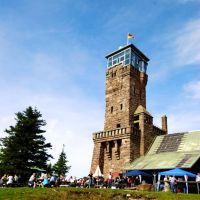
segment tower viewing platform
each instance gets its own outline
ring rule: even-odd
[[[111,53],[106,56],[107,60],[107,68],[109,68],[113,67],[117,64],[122,63],[123,65],[127,65],[130,64],[140,71],[146,73],[149,59],[134,45],[132,44],[130,44],[124,47],[120,47],[118,50]]]

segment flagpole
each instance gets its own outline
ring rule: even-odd
[[[128,44],[129,39],[128,36],[128,32],[127,34],[127,46]]]
[[[127,46],[129,43],[129,39],[135,38],[134,37],[132,34],[128,33],[127,36]]]

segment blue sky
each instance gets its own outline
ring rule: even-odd
[[[67,156],[72,166],[69,175],[81,177],[89,173],[93,148],[92,137],[92,132],[103,130],[105,101],[105,81],[106,61],[105,56],[119,47],[125,45],[128,31],[136,36],[132,42],[150,58],[147,72],[149,77],[147,88],[147,109],[154,117],[154,124],[161,127],[160,118],[165,113],[168,117],[168,124],[170,133],[200,129],[200,11],[200,0],[115,0],[100,1],[78,0],[74,1],[70,0],[0,0],[0,115],[0,136],[5,136],[4,130],[10,125],[15,123],[14,118],[14,113],[25,110],[29,106],[37,107],[47,122],[46,131],[47,141],[52,143],[53,147],[51,152],[55,159],[50,162],[54,163],[62,149],[62,145],[65,144]]]

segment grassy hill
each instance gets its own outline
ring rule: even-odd
[[[163,192],[142,192],[123,190],[101,189],[92,189],[70,188],[34,188],[36,189],[30,188],[25,187],[23,188],[0,188],[0,199],[5,200],[61,200],[108,200],[106,199],[121,200],[125,199],[134,200],[138,199],[143,200],[171,200],[169,199],[176,200],[200,200],[200,195],[196,194],[172,194],[171,192],[167,193]]]

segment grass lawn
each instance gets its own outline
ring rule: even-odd
[[[127,194],[130,194],[131,196],[128,200],[134,200],[138,199],[143,200],[170,200],[168,199],[177,200],[200,200],[200,195],[196,194],[172,194],[171,192],[167,193],[163,192],[142,192],[123,190],[101,189],[92,189],[70,188],[34,188],[36,189],[30,188],[25,187],[23,188],[0,188],[0,199],[5,200],[41,200],[62,200],[66,199],[71,200],[105,200],[109,199],[118,200],[128,199]]]

